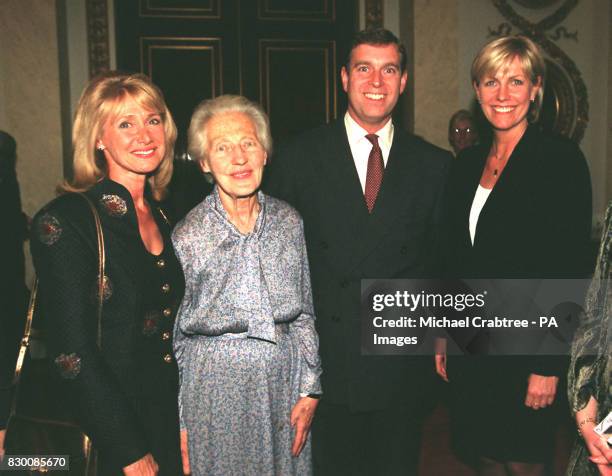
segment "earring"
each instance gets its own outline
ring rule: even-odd
[[[106,150],[105,149],[104,145],[101,144],[97,146],[96,149],[100,151]]]

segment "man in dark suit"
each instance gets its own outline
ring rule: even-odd
[[[314,466],[316,475],[369,474],[416,474],[420,420],[419,415],[427,380],[432,372],[431,356],[424,361],[415,357],[389,356],[362,356],[360,350],[360,285],[363,278],[406,278],[433,275],[442,195],[451,155],[393,126],[392,112],[407,82],[405,49],[391,32],[383,29],[360,31],[354,39],[348,60],[341,72],[343,87],[348,96],[348,110],[342,119],[304,134],[278,151],[269,170],[265,190],[289,202],[301,213],[304,221],[323,367],[323,397],[313,424],[313,446]]]

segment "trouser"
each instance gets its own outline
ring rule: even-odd
[[[312,429],[313,468],[315,476],[325,476],[358,475],[377,476],[416,475],[420,448],[422,416],[413,409],[405,406],[396,406],[385,410],[354,413],[345,405],[328,404],[323,399],[317,409]]]

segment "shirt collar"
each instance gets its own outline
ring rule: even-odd
[[[353,145],[363,139],[367,141],[364,137],[369,133],[358,124],[351,116],[347,110],[344,117],[344,122],[349,144]],[[389,118],[385,125],[375,133],[379,138],[379,145],[383,148],[390,149],[393,138],[394,128],[391,118]]]

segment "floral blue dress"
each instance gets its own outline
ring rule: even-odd
[[[310,441],[297,459],[290,454],[295,431],[290,424],[290,412],[302,394],[319,394],[321,367],[318,351],[308,265],[301,218],[297,212],[284,202],[258,193],[261,209],[253,231],[246,235],[239,232],[229,220],[216,190],[193,209],[173,232],[173,243],[186,277],[186,294],[179,310],[175,331],[175,351],[181,379],[179,402],[182,428],[188,431],[190,463],[193,475],[302,475],[311,473]]]

